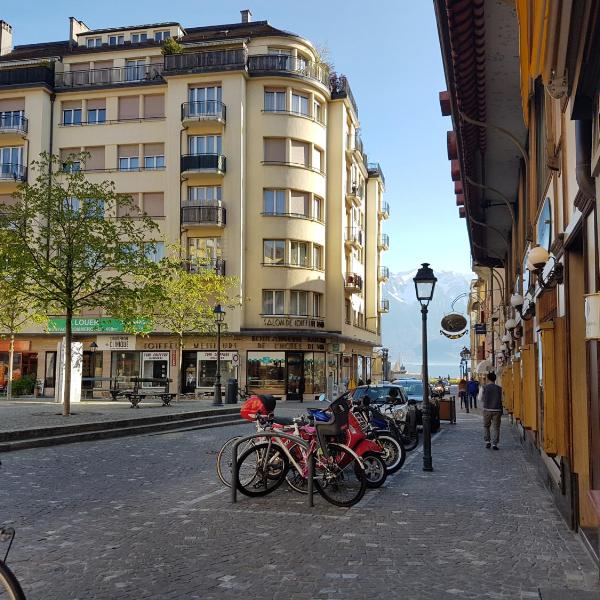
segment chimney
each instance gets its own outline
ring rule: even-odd
[[[78,40],[77,35],[85,32],[90,30],[83,21],[80,21],[74,17],[69,17],[70,28],[69,37],[69,42],[71,46],[78,44]]]
[[[7,55],[13,51],[13,38],[12,29],[11,25],[4,21],[0,19],[0,56]]]
[[[241,15],[241,22],[244,23],[250,23],[252,20],[252,14],[250,10],[249,9],[245,9],[240,11]]]

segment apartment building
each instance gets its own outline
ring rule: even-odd
[[[380,317],[387,309],[380,290],[389,273],[381,261],[390,239],[381,230],[390,208],[384,200],[384,176],[379,164],[369,164],[360,138],[358,108],[346,78],[329,72],[310,41],[262,22],[252,22],[250,11],[242,11],[242,22],[206,27],[186,28],[174,22],[95,30],[71,17],[68,40],[14,47],[12,26],[0,21],[0,202],[9,202],[16,186],[30,176],[28,166],[43,150],[66,157],[82,150],[90,154],[84,167],[90,179],[113,180],[118,191],[130,195],[160,226],[161,240],[183,243],[192,256],[203,256],[217,272],[237,277],[243,306],[226,314],[227,332],[222,345],[223,381],[233,376],[250,389],[286,395],[287,399],[309,398],[370,376],[372,348],[380,344]],[[181,377],[183,391],[210,390],[216,375],[215,337],[190,333],[186,338],[182,365],[177,364],[176,339],[159,330],[146,337],[128,336],[112,315],[81,315],[74,327],[84,346],[83,377],[158,376]],[[45,384],[45,395],[52,395],[56,373],[56,349],[65,321],[54,317],[45,330],[32,328],[18,337],[16,373],[35,373]],[[181,44],[176,53],[163,55],[163,44],[169,37]],[[7,362],[6,348],[0,346],[0,364]]]

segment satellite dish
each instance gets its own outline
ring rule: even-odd
[[[458,333],[464,331],[467,327],[467,320],[465,316],[459,313],[449,313],[443,317],[441,321],[441,325],[442,329],[446,332],[453,333]]]

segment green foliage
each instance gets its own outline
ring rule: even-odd
[[[183,46],[173,38],[168,37],[163,43],[162,48],[162,55],[183,54]]]
[[[14,380],[13,381],[12,386],[13,392],[15,396],[32,395],[34,392],[36,381],[35,375],[26,375]]]

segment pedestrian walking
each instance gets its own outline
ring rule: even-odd
[[[471,408],[477,408],[477,398],[479,391],[479,382],[472,376],[467,386],[468,398],[469,403]]]
[[[458,392],[462,409],[463,405],[467,413],[469,412],[469,403],[467,395],[467,382],[463,377],[458,384]]]
[[[495,383],[496,379],[495,373],[491,372],[486,376],[489,382],[483,387],[482,398],[484,437],[486,448],[493,448],[493,450],[498,450],[500,430],[501,418],[503,410],[502,403],[502,388]],[[490,426],[491,428],[491,436],[490,433]]]

